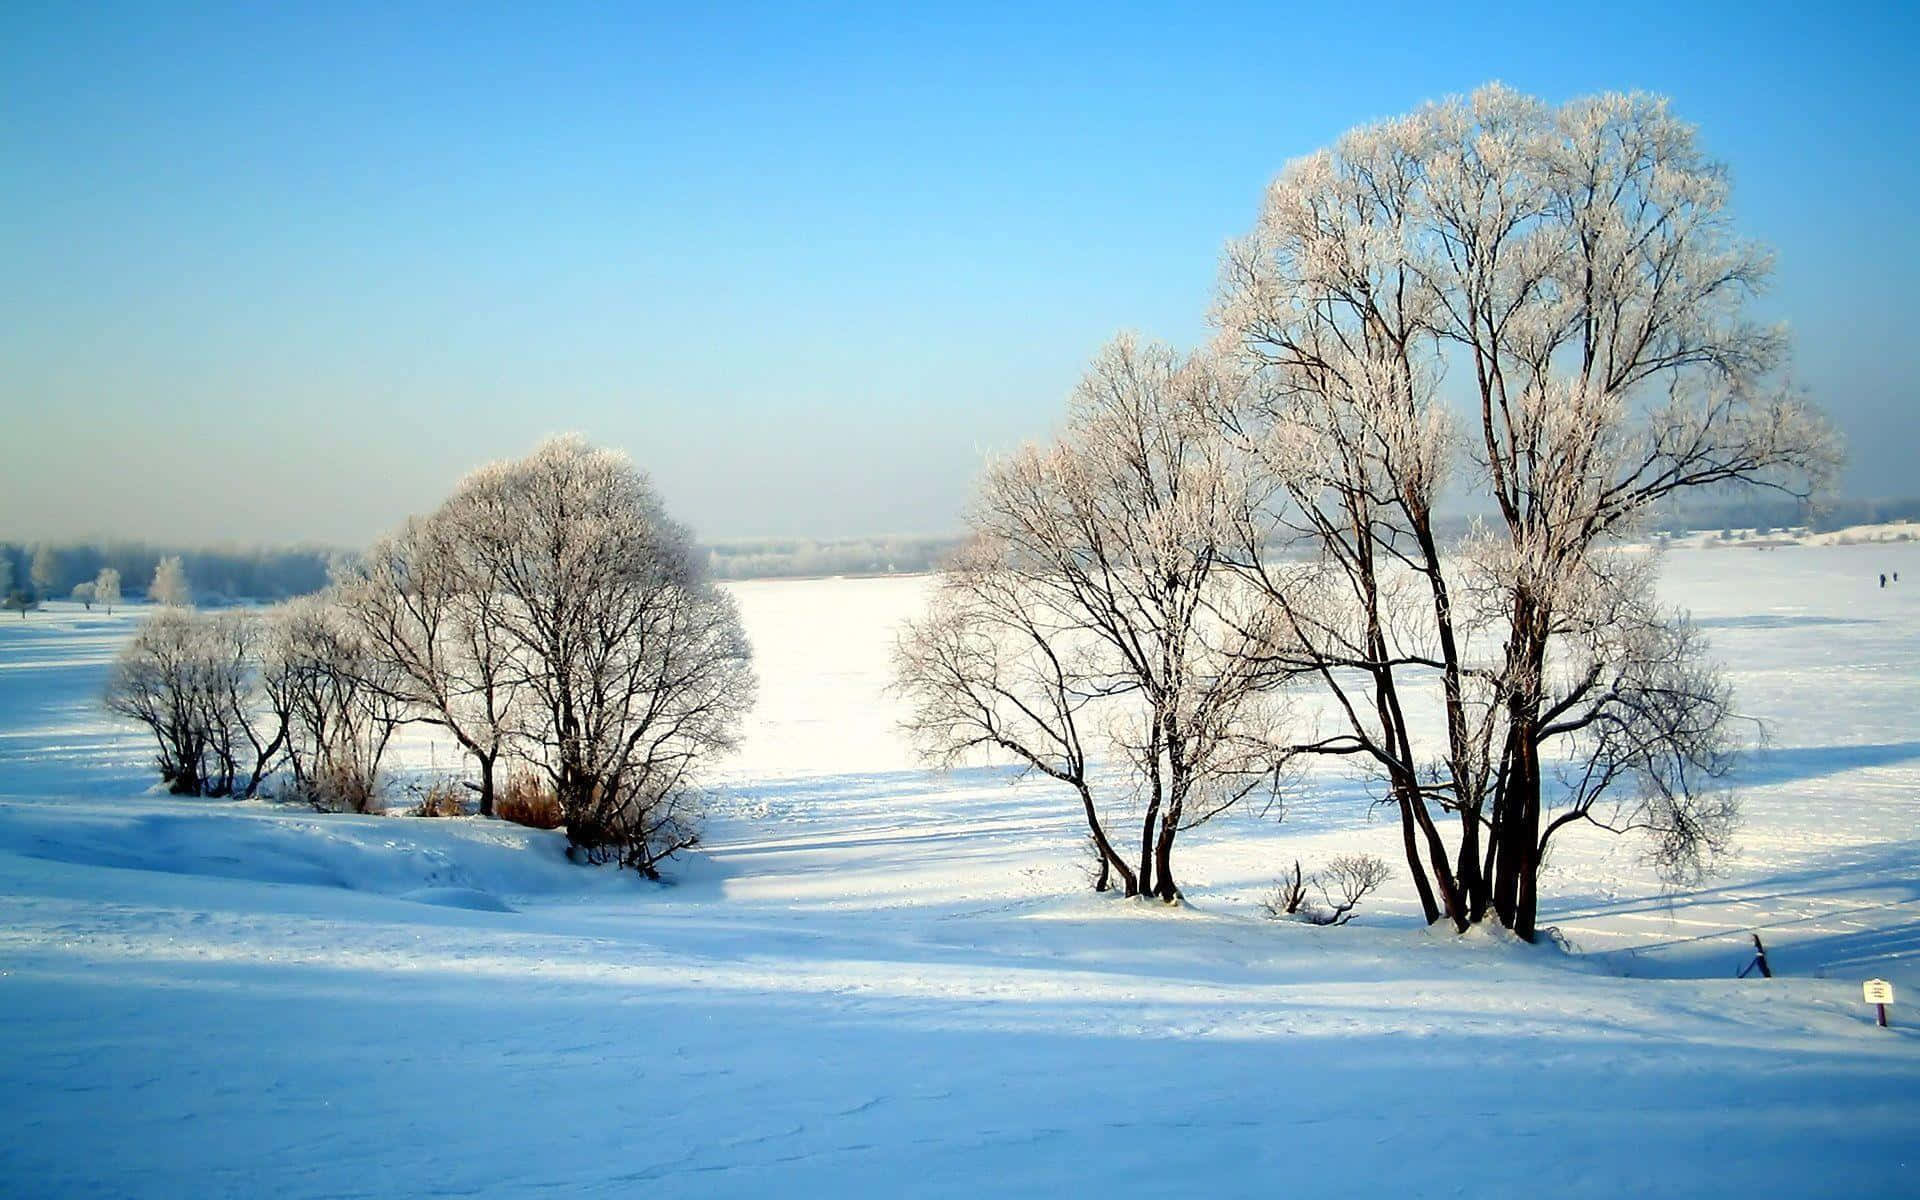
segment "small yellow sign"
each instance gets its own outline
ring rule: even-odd
[[[1875,979],[1867,981],[1863,984],[1864,999],[1867,1004],[1892,1004],[1894,1000],[1894,986],[1888,981]]]

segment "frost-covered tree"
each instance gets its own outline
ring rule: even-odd
[[[928,615],[906,627],[896,651],[897,686],[911,707],[907,727],[923,754],[940,765],[994,751],[1074,789],[1099,860],[1095,886],[1103,891],[1115,876],[1126,893],[1178,898],[1172,857],[1177,835],[1258,791],[1276,795],[1283,758],[1281,717],[1256,646],[1271,634],[1257,612],[1245,611],[1246,592],[1220,572],[1240,484],[1230,447],[1209,421],[1222,393],[1238,386],[1209,359],[1121,338],[1097,357],[1071,401],[1066,429],[1055,445],[1028,448],[988,469],[968,517],[971,541],[941,575]],[[1121,805],[1138,820],[1137,858],[1107,831]]]
[[[110,615],[114,605],[120,602],[120,572],[116,569],[107,567],[100,570],[94,582],[94,601],[100,603]]]
[[[199,626],[189,613],[162,612],[148,619],[116,659],[104,698],[109,710],[146,725],[158,744],[157,764],[162,778],[174,794],[202,795],[207,761],[207,730],[202,701],[207,691],[207,664],[200,653]]]
[[[148,591],[148,601],[157,604],[176,607],[192,605],[192,594],[181,559],[177,556],[165,556],[158,561]]]
[[[86,610],[90,611],[95,600],[96,592],[96,584],[91,581],[84,581],[73,586],[71,593],[72,599],[83,604]]]
[[[499,635],[518,663],[528,712],[518,743],[548,774],[565,815],[569,847],[592,861],[616,861],[652,876],[663,858],[693,843],[697,835],[699,770],[710,757],[731,747],[754,692],[748,646],[732,598],[715,586],[686,529],[669,518],[647,479],[622,455],[594,448],[575,436],[548,440],[527,458],[483,467],[464,480],[442,510],[446,530],[473,576],[491,590],[487,633]]]
[[[145,725],[156,741],[159,772],[173,794],[201,796],[254,795],[274,766],[285,739],[286,725],[275,664],[263,660],[263,624],[256,614],[237,612],[209,615],[168,607],[148,618],[115,659],[104,701],[110,710]]]
[[[28,597],[14,587],[14,568],[10,550],[4,546],[0,546],[0,607],[18,609],[23,620],[29,605]]]
[[[61,571],[59,555],[50,545],[42,544],[37,548],[30,567],[30,577],[37,598],[44,600],[52,598],[59,583]]]
[[[1556,108],[1496,86],[1346,135],[1334,148],[1291,164],[1271,188],[1255,234],[1229,251],[1217,321],[1257,378],[1256,397],[1225,424],[1282,485],[1262,536],[1291,536],[1316,550],[1318,609],[1291,606],[1333,691],[1356,674],[1367,683],[1334,750],[1376,764],[1402,811],[1408,866],[1430,917],[1463,925],[1491,914],[1527,939],[1535,934],[1539,865],[1554,833],[1576,820],[1653,831],[1663,867],[1684,874],[1706,861],[1729,830],[1727,700],[1686,621],[1652,601],[1648,572],[1617,548],[1659,503],[1684,490],[1754,485],[1804,497],[1829,478],[1839,452],[1819,415],[1780,383],[1785,339],[1747,316],[1747,301],[1767,276],[1767,256],[1733,234],[1724,172],[1660,99],[1637,94],[1587,97]],[[1440,546],[1432,531],[1431,508],[1449,470],[1497,516],[1465,546]],[[1439,399],[1449,367],[1469,381],[1472,407],[1458,415]],[[1263,568],[1248,537],[1239,564],[1251,577],[1274,581],[1298,572]],[[1457,848],[1449,856],[1432,817],[1437,808],[1458,817]],[[1422,732],[1419,711],[1441,712],[1443,725]],[[1411,691],[1437,691],[1433,705],[1413,705]],[[1304,596],[1296,577],[1272,594]]]

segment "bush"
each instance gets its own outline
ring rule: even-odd
[[[1313,878],[1303,874],[1300,862],[1296,859],[1291,875],[1282,874],[1276,886],[1260,904],[1268,918],[1277,919],[1298,914],[1307,896],[1307,889]]]
[[[464,788],[460,783],[449,779],[442,779],[431,784],[419,793],[419,799],[408,815],[424,818],[439,818],[458,817],[466,815]]]
[[[1323,870],[1305,876],[1297,859],[1290,876],[1282,875],[1275,889],[1261,904],[1269,918],[1277,919],[1297,916],[1313,924],[1335,926],[1342,925],[1351,920],[1361,899],[1378,888],[1392,873],[1385,861],[1372,855],[1342,855],[1334,857]],[[1308,886],[1318,888],[1325,905],[1305,904]]]
[[[495,815],[503,820],[538,829],[557,829],[564,823],[564,813],[558,799],[550,785],[535,772],[522,770],[511,774],[495,799]]]

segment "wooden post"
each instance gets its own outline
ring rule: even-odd
[[[1887,1025],[1886,1005],[1884,1003],[1876,1004],[1878,1023],[1879,1027],[1885,1028]]]

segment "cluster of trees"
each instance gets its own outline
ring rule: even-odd
[[[0,594],[8,609],[17,610],[22,616],[45,600],[60,594],[61,582],[72,575],[58,551],[44,543],[33,552],[28,576],[29,588],[14,586],[12,559],[0,553]],[[150,603],[166,606],[186,606],[194,601],[180,556],[163,556],[157,561],[146,594]],[[93,577],[74,584],[66,594],[90,611],[96,603],[109,612],[122,600],[120,571],[105,565]]]
[[[0,551],[0,602],[5,608],[19,612],[23,619],[27,611],[55,594],[63,575],[60,556],[50,546],[42,545],[32,554],[27,577],[28,587],[16,587],[13,562],[10,555]],[[101,567],[94,577],[74,585],[69,593],[73,599],[84,604],[89,611],[97,602],[109,611],[121,600],[120,573],[112,567]]]
[[[171,558],[185,575],[196,581],[200,599],[210,602],[253,601],[269,602],[317,592],[327,585],[331,564],[340,557],[337,551],[311,547],[235,549],[165,549],[138,542],[69,543],[42,542],[27,546],[0,546],[0,575],[31,586],[29,601],[72,596],[76,587],[97,580],[102,571],[111,570],[130,588],[153,578],[161,563]]]
[[[379,792],[381,762],[396,730],[414,721],[444,728],[474,760],[479,811],[492,816],[505,762],[520,763],[542,774],[560,811],[571,852],[647,872],[698,836],[698,769],[708,756],[731,745],[754,692],[748,647],[732,601],[713,584],[686,530],[668,517],[648,482],[624,457],[561,437],[521,460],[490,465],[471,474],[439,509],[382,539],[358,561],[340,566],[326,591],[270,610],[209,614],[170,610],[150,619],[119,659],[108,692],[109,707],[146,725],[158,741],[160,773],[179,794],[252,795],[284,765],[292,794],[322,807],[365,811]]]
[[[1332,148],[1289,165],[1270,188],[1257,228],[1225,254],[1212,345],[1190,355],[1122,338],[1094,360],[1055,443],[1023,451],[988,470],[968,518],[971,537],[898,647],[898,674],[918,743],[937,762],[996,750],[1073,790],[1100,862],[1095,885],[1174,900],[1176,834],[1247,798],[1282,799],[1295,769],[1328,758],[1364,771],[1398,819],[1406,871],[1429,922],[1497,922],[1531,941],[1537,929],[1540,869],[1557,834],[1577,822],[1651,834],[1655,863],[1674,878],[1698,874],[1724,845],[1738,811],[1724,784],[1734,749],[1731,700],[1690,623],[1654,597],[1657,559],[1621,547],[1675,498],[1746,485],[1803,501],[1829,482],[1838,447],[1821,416],[1780,382],[1785,338],[1745,314],[1768,260],[1730,228],[1725,171],[1657,97],[1591,96],[1556,107],[1496,86],[1347,134]],[[1490,517],[1451,537],[1434,516],[1443,494]],[[1124,813],[1139,826],[1131,846],[1108,831]]]

